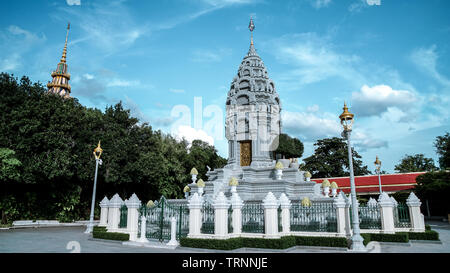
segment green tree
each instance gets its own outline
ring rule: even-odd
[[[422,154],[416,154],[414,155],[405,155],[401,160],[399,164],[395,166],[395,170],[400,173],[417,172],[425,172],[432,171],[436,170],[436,167],[432,158],[427,158]]]
[[[347,145],[342,138],[332,137],[334,138],[327,138],[319,140],[314,144],[315,148],[314,154],[304,159],[305,164],[301,166],[303,170],[307,170],[311,173],[313,178],[336,177],[340,177],[349,176],[349,165]],[[371,174],[367,166],[363,165],[362,161],[360,160],[361,156],[352,148],[353,161],[354,175],[362,175]]]
[[[428,172],[424,174],[420,175],[416,178],[417,185],[414,190],[419,198],[423,203],[425,199],[430,201],[431,212],[433,215],[445,216],[450,213],[450,202],[448,201],[448,197],[450,194],[450,172],[446,171],[441,171],[437,172]]]
[[[278,137],[279,142],[278,143],[278,147],[275,151],[275,154],[281,155],[284,158],[298,158],[302,156],[303,155],[304,147],[303,143],[298,139],[282,133]]]
[[[192,167],[197,167],[204,180],[207,164],[212,168],[219,168],[226,164],[226,160],[218,155],[214,147],[195,140],[189,148],[187,141],[178,141],[171,136],[152,130],[151,126],[131,116],[129,110],[124,108],[121,102],[107,107],[104,112],[81,105],[76,98],[64,99],[57,95],[47,94],[46,88],[39,83],[33,83],[25,76],[20,81],[12,75],[0,72],[0,109],[7,109],[0,112],[0,142],[7,150],[2,150],[0,157],[7,158],[6,165],[1,165],[2,177],[14,178],[15,183],[0,183],[2,199],[0,208],[15,208],[8,213],[8,222],[19,216],[24,219],[58,219],[62,221],[69,221],[88,217],[93,188],[95,161],[92,153],[100,139],[103,150],[102,158],[103,163],[99,168],[96,200],[118,193],[123,198],[127,198],[134,192],[144,201],[157,199],[162,195],[171,198],[182,197],[182,189],[190,180],[189,172]],[[16,158],[21,165],[16,165]],[[14,150],[13,157],[10,150]]]
[[[20,168],[22,164],[15,156],[15,152],[13,150],[6,148],[0,148],[0,183],[6,183],[10,181],[15,181],[19,180],[20,176]]]
[[[438,136],[435,141],[434,146],[436,147],[436,151],[439,156],[439,164],[441,169],[449,169],[450,167],[450,135],[448,132],[443,136]]]
[[[8,194],[8,190],[11,186],[9,185],[18,181],[20,177],[20,172],[21,162],[15,157],[15,153],[13,150],[6,148],[0,148],[0,202],[1,220],[1,224],[7,224],[9,218],[14,218],[18,213],[14,196]]]

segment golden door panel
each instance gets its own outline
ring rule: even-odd
[[[240,142],[240,160],[241,166],[248,166],[251,164],[252,156],[251,142]]]

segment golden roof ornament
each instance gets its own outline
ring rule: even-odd
[[[275,169],[279,170],[284,168],[283,164],[281,163],[283,162],[278,161],[275,166]]]
[[[311,178],[312,176],[310,172],[308,171],[307,170],[304,174],[305,177],[307,178]]]
[[[154,206],[154,202],[151,200],[149,200],[146,205],[149,209],[150,208]]]
[[[198,175],[198,172],[196,168],[195,167],[191,169],[190,174],[191,175]]]
[[[95,157],[97,160],[100,159],[101,153],[102,155],[103,150],[100,146],[100,140],[98,143],[98,146],[95,148],[93,153]]]
[[[338,184],[334,181],[332,183],[331,181],[330,187],[333,189],[337,189],[338,188]]]
[[[201,188],[205,187],[205,182],[201,179],[199,179],[196,184],[197,184],[197,186]]]
[[[304,197],[301,202],[301,205],[305,207],[309,207],[312,206],[312,203],[310,199],[308,198],[310,197]]]
[[[238,186],[238,181],[235,177],[231,177],[229,181],[229,186]]]
[[[323,180],[322,185],[323,188],[328,187],[330,187],[330,183],[328,179],[324,179],[326,180]]]

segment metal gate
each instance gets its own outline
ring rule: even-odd
[[[157,200],[152,207],[148,207],[144,204],[140,210],[139,223],[138,236],[140,236],[141,217],[143,213],[146,217],[146,238],[151,239],[156,239],[160,241],[170,240],[171,232],[171,218],[174,217],[177,219],[177,239],[184,237],[186,237],[189,231],[189,210],[186,204],[170,204],[163,195],[158,202]]]

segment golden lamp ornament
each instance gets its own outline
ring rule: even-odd
[[[349,112],[345,102],[344,103],[343,112],[339,117],[341,121],[342,126],[343,126],[345,131],[350,131],[352,130],[352,126],[354,119],[354,114],[353,114]]]
[[[99,160],[101,155],[103,151],[103,150],[100,146],[100,142],[99,140],[98,145],[94,150],[93,153],[96,159]]]

